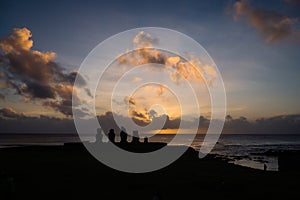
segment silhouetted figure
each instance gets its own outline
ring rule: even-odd
[[[134,130],[133,132],[132,143],[139,143],[139,135],[137,130]]]
[[[145,137],[144,139],[144,143],[148,143],[148,137]]]
[[[128,136],[126,132],[126,129],[123,127],[121,127],[120,137],[121,139],[120,143],[127,143],[127,136]]]
[[[96,143],[101,143],[103,140],[103,133],[101,128],[98,128],[97,130],[96,139]]]
[[[264,171],[267,171],[267,166],[264,162]]]
[[[110,129],[109,134],[108,132],[108,136],[109,142],[110,140],[113,144],[115,141],[115,134],[114,129]]]

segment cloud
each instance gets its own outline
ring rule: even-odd
[[[151,35],[146,33],[143,31],[142,31],[138,33],[133,40],[133,43],[138,47],[152,47],[153,44],[158,44],[158,39],[156,38],[151,37]]]
[[[141,108],[141,105],[138,105],[135,98],[133,97],[126,96],[124,99],[125,106],[126,105],[128,105],[128,108],[129,114],[134,121],[138,124],[142,124],[144,125],[149,123],[150,121],[150,117],[147,111],[147,109],[143,108]]]
[[[235,3],[233,7],[234,14],[234,18],[237,19],[241,16],[246,17],[248,23],[254,27],[260,34],[264,39],[265,43],[273,43],[284,39],[293,34],[293,28],[292,26],[295,22],[295,20],[287,16],[281,14],[275,11],[271,10],[262,9],[262,8],[258,9],[251,7],[247,0],[242,0]]]
[[[22,113],[19,113],[12,109],[13,108],[8,107],[6,108],[1,108],[0,111],[0,119],[18,119],[23,118],[26,116]]]
[[[125,96],[124,101],[125,104],[131,106],[135,106],[136,104],[135,98],[127,96]]]
[[[42,115],[37,117],[26,116],[24,113],[16,111],[8,107],[6,108],[0,108],[0,133],[72,133],[76,133],[76,129],[73,120],[69,118],[62,119],[60,118],[50,117]],[[260,118],[253,121],[248,120],[246,117],[241,117],[235,118],[229,115],[226,118],[223,131],[224,134],[264,134],[268,133],[275,134],[300,134],[300,117],[299,113],[294,115],[282,115],[266,118]],[[122,126],[126,128],[126,124],[130,124],[131,118],[120,115],[111,112],[107,112],[97,117],[100,125],[106,133],[113,127],[117,133],[121,130],[119,128],[114,120],[113,115],[118,115],[118,117],[123,122]],[[152,122],[164,120],[165,122],[163,129],[177,129],[181,123],[181,128],[190,128],[194,121],[184,121],[179,118],[170,119],[168,115],[158,115],[150,110],[148,113],[151,117]],[[200,115],[199,120],[199,129],[201,133],[205,133],[210,123],[210,119]],[[87,133],[96,130],[90,130],[92,121],[85,118],[84,122],[86,125]],[[148,123],[138,119],[134,119],[135,123],[141,126],[146,126]]]
[[[62,113],[63,114],[67,116],[72,116],[72,101],[68,100],[64,100],[60,101],[58,100],[54,100],[52,101],[48,101],[44,102],[44,104],[43,105],[47,107],[51,108]]]
[[[171,66],[175,66],[180,62],[181,58],[178,56],[174,56],[176,57],[168,57],[166,60],[166,65]]]
[[[40,99],[53,98],[51,99],[55,98],[55,91],[50,85],[36,82],[27,82],[27,83],[22,85],[19,89],[23,95],[28,96],[28,94],[29,94],[31,98],[42,98]]]
[[[226,118],[225,127],[224,125],[223,133],[250,133],[257,134],[261,133],[261,134],[265,133],[280,134],[298,134],[300,130],[300,115],[294,114],[296,115],[282,115],[266,118],[261,118],[254,120],[256,121],[251,121],[247,120],[247,118],[242,116],[238,118],[234,118],[229,115]]]
[[[86,81],[85,80],[82,76],[82,75],[75,71],[72,71],[74,72],[70,72],[69,74],[64,74],[64,78],[68,80],[69,80],[70,83],[73,84],[75,83],[75,80],[78,82],[76,82],[78,86],[84,86],[86,85]],[[77,81],[76,79],[77,78]]]
[[[158,114],[155,110],[151,109],[148,113],[151,119],[158,116]]]
[[[247,118],[243,116],[236,118],[230,116],[226,118],[223,131],[224,134],[260,134],[270,133],[275,134],[300,134],[300,115],[295,115],[282,115],[266,118],[260,118],[253,121],[248,120]],[[194,123],[194,121],[181,120],[180,118],[175,118],[171,119],[168,115],[157,115],[157,113],[150,110],[148,114],[151,120],[147,122],[137,119],[133,119],[138,125],[144,126],[152,122],[155,123],[155,121],[166,121],[162,129],[178,129],[180,125],[183,128],[188,129],[192,127]],[[198,128],[201,133],[206,133],[210,123],[210,119],[200,115],[199,119],[199,124]],[[141,119],[146,116],[138,114]],[[123,121],[128,120],[125,116]],[[109,119],[113,121],[113,118]]]
[[[26,28],[19,29],[15,28],[10,35],[7,36],[0,40],[0,47],[3,53],[1,56],[0,64],[4,66],[1,70],[0,83],[1,88],[8,92],[8,88],[15,90],[15,94],[19,95],[28,100],[42,101],[42,105],[49,107],[66,115],[67,116],[71,116],[72,104],[72,91],[78,89],[73,87],[76,76],[79,88],[80,87],[90,96],[89,91],[85,87],[86,83],[83,77],[76,72],[68,72],[54,61],[56,54],[53,52],[42,52],[31,49],[33,45],[33,41],[30,39],[32,36],[31,32]]]
[[[147,125],[151,122],[148,118],[149,116],[149,114],[147,112],[145,113],[133,111],[131,116],[130,117],[126,117],[121,115],[116,114],[118,113],[107,112],[104,114],[98,116],[98,120],[101,127],[105,132],[109,132],[107,131],[112,128],[116,130],[116,132],[119,132],[120,130],[114,119],[114,116],[118,116],[116,117],[124,124],[120,124],[120,126],[124,126],[126,129],[126,125],[132,124],[131,123],[131,121],[134,121],[137,125],[145,127]],[[165,119],[161,116],[157,116],[151,119],[153,120],[158,120]]]
[[[300,5],[300,0],[285,0],[286,3],[293,5]]]
[[[0,94],[0,100],[5,100],[5,96],[1,93]]]
[[[169,70],[170,77],[174,82],[179,83],[185,79],[191,81],[199,82],[204,83],[203,77],[206,77],[208,83],[212,83],[215,78],[217,77],[217,73],[212,66],[205,65],[198,59],[190,55],[188,55],[190,62],[184,60],[178,56],[171,56],[166,52],[157,49],[153,49],[152,46],[153,42],[157,43],[159,41],[154,39],[149,35],[144,32],[140,32],[133,40],[133,43],[138,45],[139,48],[131,52],[125,54],[118,57],[118,61],[119,65],[130,65],[134,67],[150,63],[161,64],[161,68],[155,67],[149,67],[150,70],[165,69]]]
[[[146,85],[145,85],[142,87],[144,91],[145,90],[147,92],[154,91],[157,96],[160,96],[165,92],[166,88],[165,86],[156,84],[148,84]]]
[[[107,133],[111,128],[115,129],[116,132],[119,132],[121,127],[119,127],[116,123],[114,119],[114,116],[117,116],[123,124],[120,124],[120,125],[125,127],[126,129],[126,124],[131,124],[131,120],[132,120],[137,124],[140,126],[145,126],[149,123],[147,123],[142,120],[136,119],[138,118],[133,118],[125,117],[116,113],[109,112],[105,112],[107,113],[98,116],[97,119],[98,117],[99,124],[104,131],[105,132]]]
[[[1,118],[1,114],[0,116],[1,120],[0,121],[0,133],[39,133],[37,134],[46,133],[71,133],[75,134],[76,133],[76,129],[73,120],[68,118],[63,119],[45,116],[42,115],[38,117],[30,117],[26,116],[11,118]],[[87,123],[88,125],[88,120]]]
[[[73,85],[69,85],[61,83],[53,85],[54,89],[60,97],[66,100],[72,100]]]
[[[179,118],[177,118],[171,119],[168,115],[162,114],[164,115],[158,115],[155,110],[150,110],[150,111],[146,113],[139,112],[135,112],[134,111],[133,116],[127,117],[120,115],[116,114],[118,113],[107,112],[104,114],[98,116],[98,120],[100,124],[100,125],[105,131],[106,133],[109,129],[113,128],[118,132],[120,129],[114,120],[113,116],[117,116],[117,118],[124,124],[120,124],[120,126],[124,126],[127,129],[126,124],[131,124],[129,123],[132,119],[137,125],[144,127],[150,123],[159,124],[161,123],[159,122],[165,122],[162,128],[163,129],[178,129],[180,125],[180,123],[183,128],[190,128],[192,123],[194,122],[188,121],[183,121]],[[151,121],[148,117],[150,118],[151,115]]]
[[[46,83],[50,81],[56,76],[62,76],[60,67],[56,63],[52,62],[56,55],[54,52],[47,52],[43,53],[38,51],[31,50],[32,44],[33,46],[33,41],[29,39],[32,36],[29,30],[25,28],[21,29],[13,29],[11,34],[0,41],[0,46],[4,53],[5,53],[4,57],[8,60],[10,65],[8,69],[11,73],[22,76],[22,78],[42,83]]]
[[[129,64],[135,66],[137,66],[150,63],[165,64],[166,56],[159,51],[159,50],[148,48],[141,48],[134,51],[128,53],[124,55],[118,57],[118,61],[120,65],[125,64]]]
[[[142,121],[144,125],[146,122],[146,124],[150,123],[150,117],[147,111],[148,110],[144,110],[141,112],[133,109],[133,110],[130,111],[130,115],[133,120],[138,124],[139,124],[141,123],[138,123]]]
[[[26,28],[18,29],[14,28],[16,29],[13,29],[13,33],[5,38],[2,42],[1,40],[1,46],[3,50],[3,51],[7,52],[18,51],[24,50],[25,51],[31,50],[30,49],[33,45],[33,41],[28,39],[32,37],[32,36],[31,32]]]
[[[158,86],[157,87],[156,92],[160,97],[162,95],[165,89],[165,87],[161,85],[160,85]]]

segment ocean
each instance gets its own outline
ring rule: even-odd
[[[300,150],[300,135],[282,134],[222,134],[214,148],[211,152],[211,154],[215,154],[219,157],[225,159],[229,162],[239,165],[245,166],[258,169],[263,169],[263,165],[267,164],[267,170],[278,171],[278,161],[277,157],[271,154],[264,154],[267,152],[273,151]],[[0,134],[0,148],[5,148],[32,145],[62,145],[65,143],[69,143],[80,142],[78,135],[70,134]],[[174,136],[173,134],[158,134],[148,138],[150,142],[170,142]],[[202,144],[205,135],[198,134],[191,145],[194,149],[199,150]],[[187,143],[185,134],[182,134],[175,145],[186,145]],[[95,136],[87,135],[83,140],[92,142],[95,141]],[[117,142],[119,139],[117,136]],[[144,135],[140,137],[146,136]]]

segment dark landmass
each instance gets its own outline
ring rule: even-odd
[[[153,196],[158,193],[164,199],[190,199],[195,198],[200,199],[205,197],[212,198],[232,199],[257,198],[277,198],[283,195],[285,199],[299,198],[300,170],[296,170],[279,172],[263,171],[239,166],[225,162],[210,155],[201,160],[197,158],[197,152],[191,148],[179,159],[170,165],[160,170],[154,172],[141,174],[133,174],[116,171],[102,164],[91,155],[87,151],[81,144],[67,144],[63,146],[34,146],[0,149],[0,169],[2,172],[1,179],[1,200],[7,190],[11,189],[14,199],[90,199],[94,198],[99,199],[153,199]],[[165,145],[163,144],[153,144],[151,151]],[[145,146],[136,147],[137,151],[145,151]],[[147,144],[149,148],[152,144]]]

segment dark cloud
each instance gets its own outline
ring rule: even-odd
[[[150,116],[147,110],[148,109],[138,109],[139,105],[137,105],[136,99],[133,97],[125,96],[124,101],[125,105],[128,105],[129,110],[128,110],[131,117],[135,123],[141,126],[145,126],[149,124],[150,120]],[[119,104],[120,103],[114,100],[115,103]]]
[[[72,116],[72,101],[70,100],[65,100],[59,101],[55,100],[53,101],[48,101],[44,102],[44,104],[43,105],[51,108],[62,113],[67,116]]]
[[[89,97],[93,97],[89,89],[88,88],[84,88],[84,89],[86,93]]]
[[[166,121],[164,125],[163,129],[178,129],[180,125],[181,121],[181,119],[180,118],[170,119],[169,116],[166,116],[165,115],[166,119]],[[162,116],[158,116],[160,117],[157,117],[157,119],[155,117],[155,121],[156,120],[160,120],[158,119],[160,118],[165,116]]]
[[[3,53],[0,61],[2,66],[1,71],[1,87],[4,89],[10,88],[15,90],[15,94],[23,96],[31,100],[42,100],[44,105],[62,113],[67,116],[71,116],[72,104],[71,106],[73,88],[79,90],[79,88],[74,88],[73,85],[77,77],[77,86],[84,90],[89,97],[91,95],[88,89],[84,87],[86,83],[83,77],[76,72],[67,73],[65,69],[59,66],[54,60],[56,54],[53,52],[42,52],[31,49],[33,42],[31,39],[31,32],[26,28],[21,29],[13,29],[12,33],[0,40],[0,46]]]
[[[132,120],[138,125],[143,127],[150,124],[139,118],[130,117],[132,118],[130,118],[119,115],[115,113],[114,114],[111,112],[105,112],[107,113],[98,116],[98,120],[101,127],[105,132],[108,132],[111,128],[115,129],[116,132],[119,132],[121,128],[121,127],[118,126],[114,119],[114,115],[115,116],[124,124],[120,124],[120,126],[124,126],[126,129],[126,124],[131,124],[131,120]]]
[[[0,94],[0,100],[5,100],[5,96],[1,93]]]
[[[124,101],[125,104],[131,106],[135,106],[136,104],[136,102],[134,98],[133,97],[125,96]]]
[[[152,118],[159,116],[158,115],[158,114],[155,110],[151,109],[148,113],[151,119]]]
[[[293,5],[300,5],[300,0],[285,0],[286,3]]]
[[[1,108],[0,111],[0,119],[7,119],[5,118],[14,119],[18,119],[23,118],[25,117],[23,113],[19,113],[14,110],[13,109],[8,107],[9,108]]]
[[[236,19],[241,16],[245,16],[249,24],[253,26],[261,35],[266,43],[273,43],[282,40],[287,37],[291,35],[295,32],[293,29],[293,25],[295,22],[295,20],[289,17],[272,10],[268,10],[260,8],[259,9],[251,7],[247,0],[242,0],[235,3],[233,7],[234,11],[234,15]]]
[[[76,79],[77,77],[77,85],[80,86],[84,86],[86,85],[86,81],[85,80],[78,72],[74,71],[75,72],[72,72],[64,76],[65,79],[70,80],[68,81],[72,84],[74,84]]]
[[[6,119],[1,119],[0,122],[0,133],[31,133],[29,134],[36,133],[67,133],[71,133],[76,134],[76,130],[73,119],[63,119],[51,117],[43,116],[39,116],[41,117],[27,117],[19,118],[18,120]]]
[[[130,115],[135,123],[139,125],[144,126],[148,125],[150,121],[150,119],[149,115],[146,110],[144,112],[140,112],[136,110],[131,110],[130,113]]]
[[[138,112],[134,111],[131,116],[130,118],[119,115],[115,113],[109,112],[104,113],[106,114],[100,115],[98,116],[98,120],[100,125],[103,129],[103,130],[107,131],[111,128],[115,128],[114,129],[119,131],[120,129],[116,123],[113,116],[117,116],[119,120],[123,122],[124,123],[120,125],[126,128],[126,124],[130,124],[128,122],[132,120],[138,125],[144,127],[148,125],[151,121],[149,120],[149,116],[143,113]],[[163,115],[161,116],[157,116],[152,118],[152,122],[158,124],[160,124],[156,122],[162,121],[166,121],[163,127],[163,129],[175,129],[179,127],[180,123],[180,119],[170,119],[168,115]],[[190,123],[188,122],[187,122],[185,127],[187,128]]]
[[[281,116],[276,116],[268,118],[261,118],[256,120],[254,124],[255,124],[254,131],[259,132],[264,132],[265,130],[269,130],[274,133],[300,133],[300,115],[279,115]]]
[[[31,96],[29,97],[45,99],[48,98],[54,99],[55,97],[55,92],[52,87],[46,84],[42,84],[37,82],[27,82],[24,86],[24,87],[20,89],[21,93],[24,94],[28,94]]]
[[[29,117],[10,108],[0,108],[0,133],[41,133],[43,132],[48,133],[52,132],[59,133],[76,133],[76,131],[73,120],[69,118],[63,119],[50,117],[42,115],[38,117]],[[230,116],[226,117],[223,132],[225,134],[296,134],[300,134],[300,114],[298,115],[283,115],[266,118],[262,118],[252,121],[249,120],[244,116],[236,118]],[[106,112],[106,113],[97,117],[100,125],[105,132],[109,132],[109,129],[114,128],[117,133],[121,131],[114,119],[115,115],[124,123],[119,125],[126,127],[127,123],[133,119],[110,112]],[[152,122],[155,123],[158,121],[166,121],[162,129],[178,129],[180,124],[182,128],[190,128],[194,121],[183,121],[179,118],[171,119],[166,114],[152,118]],[[199,132],[204,133],[205,134],[210,122],[209,118],[203,116],[199,116]],[[87,132],[95,130],[89,130],[91,122],[89,119],[85,120]],[[149,124],[141,120],[139,122],[136,118],[136,123],[141,126],[145,126]]]
[[[226,133],[261,133],[284,134],[296,134],[300,133],[300,115],[279,115],[281,116],[276,116],[268,118],[261,118],[254,121],[250,121],[245,117],[233,118],[230,116],[226,117],[226,121],[223,132]]]

